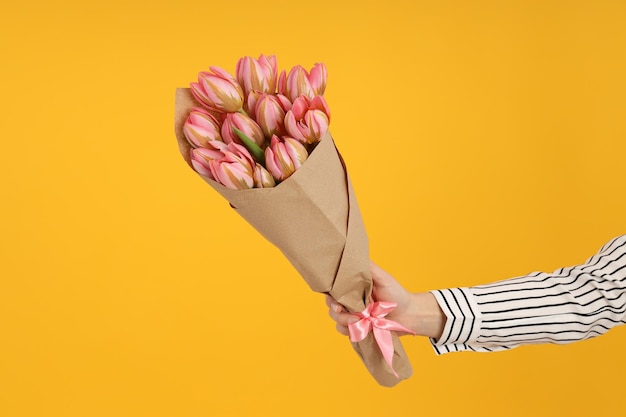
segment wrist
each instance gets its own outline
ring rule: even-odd
[[[445,324],[445,316],[434,296],[428,292],[420,292],[418,293],[411,293],[411,321],[409,328],[414,331],[416,335],[425,336],[436,340],[440,338]]]

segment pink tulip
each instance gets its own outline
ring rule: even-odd
[[[256,115],[255,111],[258,100],[266,94],[258,91],[251,91],[248,95],[245,101],[244,106],[245,111],[252,119],[256,120]]]
[[[275,96],[278,101],[279,101],[281,106],[285,112],[291,110],[292,106],[292,102],[285,96],[281,94],[276,94]]]
[[[191,164],[195,171],[202,175],[214,180],[216,180],[210,170],[209,161],[224,157],[223,151],[227,150],[227,146],[224,142],[218,141],[207,142],[206,147],[200,147],[196,148],[191,151]]]
[[[291,101],[285,96],[281,94],[271,94],[262,93],[257,91],[253,91],[248,94],[245,104],[244,102],[244,108],[246,112],[249,116],[255,120],[257,120],[256,111],[256,107],[260,99],[266,96],[271,96],[277,99],[281,107],[285,112],[291,109],[292,105]]]
[[[253,177],[254,179],[254,183],[256,188],[267,188],[274,187],[276,184],[274,179],[272,175],[260,164],[256,163]]]
[[[327,133],[330,121],[330,114],[328,106],[322,96],[317,96],[311,100],[305,96],[301,96],[295,100],[291,110],[286,113],[285,118],[285,127],[289,135],[301,142],[305,144],[312,144],[317,142]]]
[[[280,136],[285,134],[284,122],[286,110],[280,100],[277,96],[265,94],[258,101],[255,108],[256,119],[266,138],[270,138],[275,134]],[[290,108],[292,103],[287,102]]]
[[[210,170],[208,163],[210,159],[206,159],[201,155],[192,152],[191,157],[191,163],[194,170],[199,174],[205,177],[215,180]],[[201,147],[196,149],[202,149]]]
[[[205,105],[210,109],[220,112],[235,112],[242,109],[244,97],[243,91],[241,87],[234,78],[226,71],[218,67],[213,66],[209,69],[213,72],[201,72],[198,76],[198,82],[190,84],[192,94],[196,100]]]
[[[226,150],[240,158],[246,159],[253,167],[255,163],[253,158],[247,148],[246,148],[242,145],[236,143],[232,143],[227,145]]]
[[[277,64],[276,57],[273,55],[266,57],[262,53],[258,59],[251,57],[244,57],[239,60],[236,67],[236,77],[239,84],[241,85],[246,96],[252,91],[256,91],[273,94],[276,90],[277,70]]]
[[[241,113],[227,113],[221,129],[221,134],[224,142],[229,143],[235,142],[233,143],[243,144],[233,128],[236,128],[243,132],[246,136],[256,143],[259,147],[263,147],[265,143],[265,138],[261,128],[253,119],[246,115]]]
[[[303,95],[312,99],[316,96],[322,96],[325,90],[327,79],[327,71],[326,66],[322,63],[316,63],[309,74],[303,67],[299,65],[292,68],[288,75],[282,70],[278,80],[278,92],[284,95],[293,102],[298,97]]]
[[[271,139],[270,145],[266,148],[265,153],[266,165],[267,169],[277,181],[282,181],[290,176],[304,163],[308,156],[305,146],[296,140],[288,137],[280,138],[275,135]]]
[[[303,115],[307,111],[312,109],[315,110],[319,110],[324,112],[330,121],[330,110],[326,101],[322,96],[316,96],[312,99],[305,96],[301,96],[295,100],[293,105],[291,109],[295,112],[296,115]]]
[[[217,140],[218,141],[222,140],[220,133],[220,124],[216,118],[206,110],[199,107],[193,108],[184,124],[183,128],[184,134],[188,142],[195,148],[207,146],[208,142]]]
[[[223,151],[223,156],[219,158],[213,159],[208,161],[208,165],[213,178],[228,188],[235,189],[248,189],[254,187],[254,171],[255,163],[247,150],[242,146],[235,143],[230,143]]]

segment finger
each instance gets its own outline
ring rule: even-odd
[[[324,296],[325,300],[328,307],[328,308],[332,308],[333,304],[337,304],[337,303],[334,298],[327,294],[325,295]]]
[[[330,310],[339,313],[344,311],[343,306],[342,306],[338,303],[331,297],[327,295],[326,298],[326,303]]]
[[[331,310],[330,309],[329,313],[331,317],[338,325],[347,327],[348,325],[357,321],[358,321],[358,317],[352,314],[343,312],[338,312]]]
[[[326,305],[330,308],[332,303],[333,303],[333,299],[329,295],[325,294],[325,301]]]
[[[341,334],[345,336],[349,336],[349,332],[348,327],[337,324],[336,327],[337,331]]]

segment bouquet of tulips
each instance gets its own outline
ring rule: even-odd
[[[224,197],[239,214],[268,240],[278,247],[304,279],[313,291],[329,294],[349,310],[360,315],[358,338],[351,338],[353,346],[370,372],[381,385],[392,386],[411,375],[412,369],[398,338],[389,331],[395,325],[384,318],[390,307],[380,306],[371,299],[372,281],[369,269],[368,240],[352,186],[344,163],[329,132],[330,112],[323,95],[326,87],[327,71],[325,64],[315,64],[309,72],[300,65],[278,74],[276,57],[262,55],[258,58],[242,57],[237,64],[235,77],[219,67],[210,67],[210,71],[199,73],[197,82],[190,83],[190,88],[178,88],[176,94],[175,130],[181,153],[189,165],[213,188]]]
[[[310,74],[300,66],[294,68],[288,75],[283,71],[277,81],[277,62],[274,56],[262,56],[257,60],[251,57],[242,58],[237,64],[236,79],[219,67],[211,67],[209,72],[200,72],[197,82],[191,83],[191,94],[201,106],[192,110],[183,127],[184,135],[192,147],[191,162],[196,172],[233,189],[240,189],[273,187],[293,174],[304,162],[311,151],[328,130],[330,114],[327,104],[322,95],[325,89],[327,74],[325,64],[316,64]]]

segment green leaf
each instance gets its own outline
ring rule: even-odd
[[[256,161],[264,167],[265,167],[265,153],[255,142],[245,135],[242,131],[235,127],[233,129],[245,146],[250,152]]]

